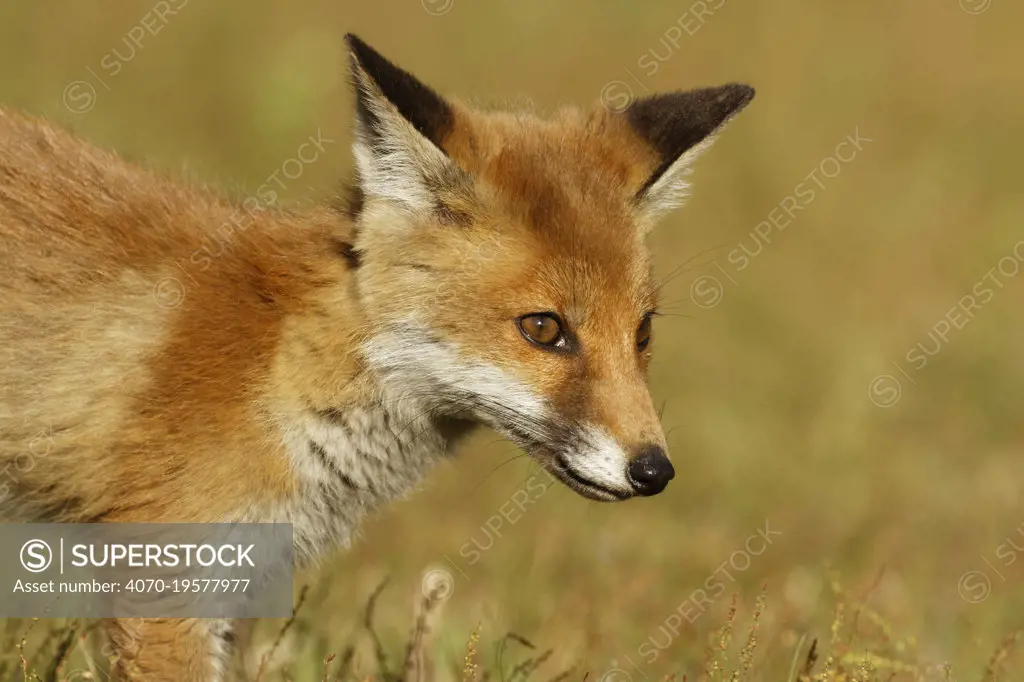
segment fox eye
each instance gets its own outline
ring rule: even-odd
[[[637,331],[636,340],[637,348],[639,352],[644,352],[648,347],[650,343],[652,330],[651,317],[652,316],[648,315],[643,318]]]
[[[527,339],[541,346],[547,347],[564,348],[567,344],[560,321],[553,314],[544,313],[540,314],[532,314],[521,317],[518,322],[520,330]]]

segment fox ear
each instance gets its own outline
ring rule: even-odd
[[[453,127],[455,117],[451,105],[437,93],[407,72],[394,65],[355,35],[349,33],[345,38],[349,49],[351,73],[356,95],[356,137],[354,152],[360,188],[367,200],[384,199],[412,211],[430,210],[437,205],[436,192],[445,185],[464,180],[462,173],[444,151],[444,140]]]
[[[685,198],[688,185],[686,178],[695,159],[713,143],[715,133],[754,98],[754,88],[741,84],[729,84],[724,86],[651,96],[634,101],[622,113],[632,130],[649,144],[654,152],[653,161],[646,171],[646,181],[637,189],[634,199],[640,210],[654,218],[681,204]]]

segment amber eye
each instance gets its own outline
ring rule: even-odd
[[[638,329],[636,338],[637,348],[639,352],[645,351],[648,347],[651,339],[652,327],[650,314],[649,316],[645,316]]]
[[[558,348],[567,346],[565,336],[558,318],[551,314],[544,313],[527,315],[519,319],[519,326],[522,333],[531,341],[541,346]]]

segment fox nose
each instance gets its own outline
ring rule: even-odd
[[[637,493],[644,496],[651,496],[662,492],[670,480],[674,478],[675,473],[672,465],[662,448],[658,446],[647,446],[641,453],[631,460],[628,466],[628,473],[631,484]]]

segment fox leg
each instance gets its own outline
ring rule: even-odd
[[[117,619],[108,622],[107,629],[115,660],[114,679],[126,682],[222,682],[226,677],[231,651],[232,621],[221,619]]]

